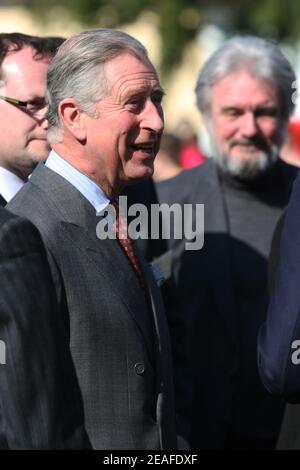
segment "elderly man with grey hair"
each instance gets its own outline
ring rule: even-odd
[[[151,177],[164,123],[161,103],[163,94],[157,74],[142,44],[123,32],[107,29],[96,29],[83,32],[67,40],[59,49],[50,67],[48,75],[49,129],[48,136],[52,150],[45,164],[40,164],[29,181],[9,205],[10,210],[31,220],[40,231],[47,249],[59,307],[67,328],[73,358],[83,399],[86,429],[94,449],[171,449],[176,447],[174,407],[171,358],[168,330],[160,293],[150,270],[126,231],[126,220],[118,218],[109,237],[99,230],[99,222],[105,222],[106,209],[118,211],[118,195],[126,185]]]
[[[204,247],[197,251],[185,251],[181,240],[170,239],[170,249],[175,255],[173,261],[175,281],[181,296],[182,315],[186,318],[189,332],[189,350],[191,369],[190,385],[193,396],[191,403],[191,448],[219,448],[250,449],[274,447],[282,418],[283,406],[281,400],[270,395],[261,383],[258,372],[256,347],[258,330],[265,318],[268,301],[267,278],[267,263],[273,230],[288,200],[291,182],[296,170],[277,158],[293,108],[292,97],[295,74],[287,60],[276,45],[257,37],[233,37],[224,43],[203,66],[197,81],[196,92],[198,105],[209,133],[212,154],[205,164],[157,185],[160,203],[204,204]]]

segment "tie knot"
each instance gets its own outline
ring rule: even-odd
[[[118,239],[125,240],[129,239],[128,228],[126,214],[123,214],[122,211],[120,213],[119,205],[117,201],[112,201],[111,203],[113,206],[115,210],[115,221],[114,226],[116,235]]]

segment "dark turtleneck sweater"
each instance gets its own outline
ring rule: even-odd
[[[249,439],[255,438],[271,440],[275,438],[280,426],[283,410],[283,405],[280,399],[273,397],[264,389],[258,374],[256,360],[256,351],[258,330],[265,318],[268,304],[267,275],[267,268],[272,236],[278,220],[284,208],[287,204],[291,186],[290,168],[278,161],[274,168],[259,179],[250,182],[239,180],[228,175],[220,173],[220,179],[223,190],[229,232],[236,292],[236,297],[238,304],[238,320],[240,339],[241,369],[239,379],[238,391],[235,404],[235,415],[232,421],[232,436],[242,436]]]

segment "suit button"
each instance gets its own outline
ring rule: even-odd
[[[145,365],[142,363],[136,363],[134,367],[134,369],[137,375],[141,375],[144,374],[145,370]]]

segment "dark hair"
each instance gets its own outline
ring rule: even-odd
[[[46,52],[47,50],[50,56],[54,56],[56,54],[57,50],[62,44],[65,40],[65,38],[59,37],[49,37],[38,38],[41,39],[43,42],[44,40],[44,46]]]
[[[64,38],[56,37],[41,37],[28,35],[21,33],[0,33],[0,66],[8,53],[12,52],[16,52],[26,47],[31,47],[34,51],[34,56],[37,60],[42,59],[45,57],[53,57],[55,54],[58,47],[64,42]]]

